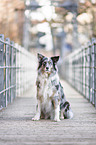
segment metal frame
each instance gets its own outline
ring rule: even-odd
[[[14,98],[15,100],[16,96],[18,96],[22,95],[24,91],[26,91],[33,83],[32,79],[33,80],[35,72],[36,72],[36,67],[37,65],[35,56],[34,56],[25,49],[19,45],[17,44],[16,44],[8,38],[5,39],[5,42],[4,40],[4,36],[2,33],[0,36],[0,110],[5,107],[7,107],[9,103],[13,102]]]
[[[67,56],[64,60],[61,66],[61,72],[60,72],[62,77],[67,81],[78,91],[84,96],[96,107],[96,40],[92,40],[87,46],[84,46],[76,51]]]

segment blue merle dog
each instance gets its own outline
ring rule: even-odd
[[[38,59],[39,63],[38,68],[38,75],[36,83],[37,87],[37,102],[38,100],[37,110],[36,114],[32,120],[40,120],[38,119],[43,118],[47,119],[50,118],[52,120],[56,121],[60,121],[60,119],[62,119],[66,118],[70,119],[74,116],[73,115],[69,102],[68,101],[67,102],[63,91],[63,87],[62,87],[59,79],[57,67],[57,63],[59,59],[59,56],[56,56],[48,58],[40,54],[38,54]]]

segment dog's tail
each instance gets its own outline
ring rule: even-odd
[[[67,100],[65,103],[61,103],[60,106],[60,110],[65,110],[63,111],[64,113],[64,118],[71,119],[73,118],[73,113],[71,109],[70,104]]]

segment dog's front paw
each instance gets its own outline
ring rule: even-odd
[[[54,121],[57,122],[62,121],[58,118],[54,118]]]
[[[32,119],[32,121],[37,121],[41,118],[37,115],[35,115]]]
[[[62,120],[64,120],[64,116],[63,116],[59,118]]]

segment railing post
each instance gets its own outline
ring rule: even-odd
[[[80,68],[80,92],[82,95],[82,50],[81,48],[80,55],[80,66],[79,64]]]
[[[87,62],[87,48],[85,46],[85,96],[87,99],[87,81],[86,83],[87,79],[87,64],[86,66]]]
[[[91,77],[90,79],[91,69],[91,50],[90,52],[91,48],[91,44],[92,43],[88,42],[88,97],[90,101],[90,92],[91,88],[90,84],[91,80],[90,82]]]
[[[83,83],[84,81],[83,87],[84,93],[83,91],[85,98],[86,96],[85,93],[86,95],[85,90],[85,82],[86,78],[85,80],[86,76],[86,72],[85,68],[86,70],[85,64],[86,66],[85,62],[86,64],[85,52],[85,46],[83,52],[84,61],[83,70],[84,70],[83,73],[84,71],[83,78],[84,78]]]
[[[16,96],[19,96],[19,91],[18,93],[19,87],[19,69],[20,69],[19,66],[19,53],[20,53],[18,49],[17,51],[17,47],[19,50],[19,46],[18,43],[15,43],[16,52],[15,61],[16,68],[19,68],[14,71],[16,71]]]
[[[92,54],[92,44],[91,42],[90,53],[90,101],[92,104],[92,91],[93,83],[92,85],[93,80],[92,73],[92,59],[93,61]]]
[[[96,109],[96,41],[93,41],[93,74],[94,72],[93,79],[93,99],[95,107]]]
[[[82,47],[82,95],[84,95],[83,89],[84,91],[83,87],[84,83],[84,58],[83,53],[84,49]]]
[[[95,65],[94,72],[94,92],[95,104],[95,109],[96,107],[96,42],[95,40],[94,49],[94,67]]]
[[[6,42],[9,43],[7,44],[5,46],[5,57],[6,55],[5,59],[6,57],[5,66],[8,67],[9,67],[10,63],[10,56],[9,51],[10,53],[10,47],[11,46],[7,45],[10,44],[10,39],[8,38],[6,38]],[[6,70],[5,73],[5,78],[6,82],[5,85],[5,89],[7,89],[9,87],[10,79],[9,80],[10,76],[10,69],[8,68],[4,69]],[[6,106],[7,108],[7,103],[11,102],[10,101],[10,97],[9,90],[7,90],[5,94],[6,94],[6,100],[5,104],[6,102]]]
[[[4,66],[4,43],[0,42],[0,66]],[[2,68],[0,68],[0,91],[4,90],[4,69]],[[1,110],[4,106],[5,108],[5,98],[4,93],[1,93],[0,96],[0,108]],[[4,41],[4,35],[2,34],[0,34],[0,39]]]
[[[14,62],[13,64],[14,58],[14,49],[12,46],[13,46],[14,46],[14,42],[12,40],[10,44],[13,45],[11,46],[11,63],[10,61],[11,65],[9,65],[13,67]],[[14,75],[13,68],[11,68],[10,78],[11,82],[11,86],[14,85]],[[11,95],[10,102],[12,102],[14,97],[14,89],[12,87],[11,89],[10,92],[11,90]]]
[[[17,51],[14,47],[13,50],[13,63],[14,69],[13,70],[13,74],[14,78],[13,76],[14,80],[13,78],[13,84],[15,85],[14,90],[14,94],[13,99],[15,99],[16,95],[16,59]],[[13,44],[15,47],[14,43],[13,41]]]
[[[20,97],[21,93],[21,59],[20,55],[21,57],[20,52],[20,48],[21,48],[18,44],[19,51],[19,55],[18,64],[19,68],[18,75],[18,87],[19,89],[18,94]]]
[[[92,60],[91,53],[91,46],[92,46],[91,42],[88,42],[88,53],[87,51],[88,55],[88,66],[87,64],[88,70],[88,81],[87,86],[88,84],[88,91],[87,89],[88,93],[87,91],[88,95],[88,98],[91,103],[91,96],[90,98],[91,94],[91,85],[92,87],[91,82],[91,78],[92,80],[91,75],[92,77],[91,70],[91,64]]]

